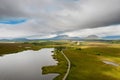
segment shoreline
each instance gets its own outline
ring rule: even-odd
[[[54,73],[57,74],[55,73],[60,74],[53,79],[54,80],[62,80],[66,73],[67,69],[67,62],[63,55],[60,51],[54,51],[54,54],[52,55],[53,59],[56,59],[54,60],[58,61],[57,65],[50,66],[46,66],[42,67],[42,73],[43,75],[46,74]]]

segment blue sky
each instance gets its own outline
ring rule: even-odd
[[[18,38],[22,37],[29,38],[29,36],[34,39],[35,38],[40,39],[45,37],[46,38],[55,37],[53,36],[62,35],[67,35],[71,37],[86,37],[90,35],[96,35],[100,37],[115,36],[119,36],[120,34],[120,4],[119,6],[120,0],[0,0],[0,32],[2,32],[0,35],[0,39],[9,38]]]
[[[9,24],[14,25],[15,24],[19,24],[23,23],[27,21],[26,19],[11,19],[7,20],[0,20],[0,24]]]

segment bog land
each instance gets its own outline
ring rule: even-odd
[[[53,58],[58,61],[58,64],[55,66],[46,66],[42,68],[43,72],[43,74],[54,73],[58,73],[59,75],[53,80],[62,80],[65,75],[68,68],[68,63],[67,61],[61,52],[62,50],[63,52],[69,60],[70,60],[71,64],[70,70],[66,80],[120,80],[120,45],[119,43],[97,42],[89,42],[87,41],[83,42],[79,42],[79,44],[78,46],[78,42],[72,41],[61,41],[57,42],[53,42],[29,43],[0,43],[0,56],[13,53],[18,52],[25,50],[30,50],[30,49],[34,50],[38,50],[42,48],[49,47],[55,47],[55,51],[53,51],[54,53]]]

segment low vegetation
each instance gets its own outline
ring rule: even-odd
[[[62,51],[63,47],[56,47],[54,53],[53,58],[58,61],[58,64],[53,66],[46,66],[42,68],[43,72],[43,74],[53,73],[57,73],[60,75],[58,76],[53,80],[62,80],[62,79],[64,76],[66,72],[67,68],[67,62],[63,55],[61,53],[61,49]]]
[[[64,42],[56,42],[50,41],[46,41],[44,42],[31,42],[17,43],[0,43],[0,55],[9,54],[18,52],[26,50],[38,50],[42,48],[50,48],[48,47],[52,48],[51,47],[59,46],[64,44],[65,45],[68,43]]]
[[[62,80],[66,72],[67,68],[67,62],[63,56],[60,51],[63,50],[63,51],[67,57],[68,57],[71,62],[71,67],[70,72],[67,78],[67,80],[120,80],[120,66],[115,66],[108,64],[106,64],[102,61],[109,61],[117,64],[120,65],[120,44],[115,44],[116,42],[109,43],[104,41],[104,43],[98,42],[81,42],[81,44],[79,45],[73,44],[75,43],[67,42],[50,42],[36,43],[38,42],[14,43],[0,43],[0,55],[8,54],[13,53],[19,52],[20,51],[32,49],[30,50],[36,50],[47,47],[55,47],[55,49],[54,53],[53,58],[58,61],[58,64],[53,66],[46,66],[42,68],[43,70],[43,74],[54,73],[58,73],[59,75],[53,80]]]
[[[18,52],[26,50],[37,50],[41,48],[41,46],[37,46],[29,43],[0,43],[0,55],[9,54]]]
[[[120,67],[118,67],[111,65],[106,64],[101,61],[104,60],[110,60],[119,64],[120,64],[120,59],[118,59],[120,56],[120,50],[119,48],[115,48],[103,47],[105,48],[99,47],[95,47],[93,48],[85,48],[80,50],[78,49],[69,48],[65,50],[64,51],[64,52],[71,62],[71,69],[68,77],[67,80],[120,80]],[[117,59],[118,60],[113,59],[113,57]]]
[[[120,49],[115,47],[116,46],[112,47],[112,43],[111,45],[104,43],[98,43],[93,46],[90,44],[85,45],[87,44],[80,46],[82,45],[78,46],[68,46],[64,49],[63,50],[63,51],[67,57],[68,57],[71,62],[71,67],[70,72],[67,78],[67,80],[120,80],[120,66],[116,66],[108,64],[106,64],[102,61],[106,60],[110,62],[112,62],[120,65]],[[43,73],[47,74],[48,73],[57,73],[61,74],[59,76],[54,79],[56,80],[62,80],[62,78],[64,75],[67,67],[65,65],[68,63],[64,64],[67,61],[60,59],[64,57],[60,54],[61,53],[56,52],[54,57],[59,61],[58,66],[52,66],[44,67],[43,69]],[[83,46],[90,46],[85,48]],[[60,50],[61,50],[61,48],[57,49]],[[61,62],[62,60],[62,64]],[[59,67],[60,66],[62,67]]]

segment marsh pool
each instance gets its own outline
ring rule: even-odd
[[[0,80],[52,80],[59,74],[52,74],[42,75],[42,70],[41,68],[45,66],[56,65],[57,65],[57,61],[55,61],[52,57],[53,53],[51,51],[55,50],[53,49],[55,48],[44,48],[42,49],[41,49],[37,51],[29,50],[16,53],[2,56],[0,56]]]

